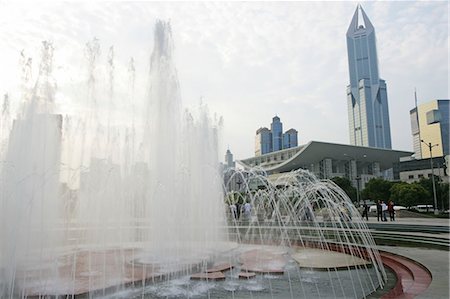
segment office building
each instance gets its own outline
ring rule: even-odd
[[[278,151],[282,149],[283,141],[283,126],[278,116],[274,116],[272,120],[271,126],[272,138],[272,145],[273,151]]]
[[[225,168],[234,168],[235,164],[233,157],[233,155],[229,149],[227,149],[225,156],[225,162],[224,164]]]
[[[298,131],[292,128],[283,133],[283,125],[278,116],[274,116],[272,121],[270,130],[265,127],[260,128],[256,131],[255,144],[255,156],[258,156],[277,151],[298,146]]]
[[[267,153],[272,152],[272,134],[271,132],[268,128],[264,127],[262,128],[261,128],[256,131],[255,146],[255,156],[259,156]]]
[[[430,158],[430,152],[427,144],[431,143],[433,145],[432,152],[433,157],[441,157],[449,155],[449,144],[450,134],[449,129],[450,123],[449,119],[450,109],[450,99],[437,99],[426,103],[419,105],[410,111],[411,129],[413,141],[414,153],[415,158],[418,159]]]
[[[262,168],[270,177],[277,178],[280,173],[288,172],[299,169],[305,169],[310,171],[316,175],[319,179],[330,179],[334,177],[347,177],[351,182],[355,188],[358,184],[362,191],[369,179],[376,178],[382,178],[393,180],[394,176],[388,177],[384,175],[388,170],[392,170],[402,157],[410,157],[412,152],[378,148],[357,146],[315,141],[295,147],[250,158],[236,161],[237,167],[247,169],[254,167]]]
[[[286,149],[296,147],[298,146],[298,139],[297,141],[298,135],[298,131],[294,129],[290,129],[284,133],[283,136],[283,149]]]
[[[360,146],[383,148],[391,149],[391,140],[386,82],[380,78],[376,44],[375,29],[364,11],[360,5],[358,5],[347,32],[347,43],[348,59],[350,83],[347,87],[347,95],[349,126],[350,144]]]

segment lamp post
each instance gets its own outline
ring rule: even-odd
[[[356,158],[347,154],[344,153],[344,156],[348,157],[354,160],[356,165],[356,175],[355,179],[356,181],[357,197],[357,201],[359,205],[361,205],[360,198],[360,186],[359,188],[361,178],[358,174],[358,167],[357,162],[358,162]],[[365,158],[368,156],[364,154],[362,157]]]
[[[430,153],[430,157],[431,173],[433,190],[434,206],[434,214],[436,215],[438,214],[437,205],[436,189],[435,184],[434,173],[432,155],[432,148],[439,145],[437,144],[432,145],[431,142],[427,143],[423,140],[420,141],[425,144],[429,149]]]
[[[360,206],[361,206],[360,197],[360,183],[361,177],[359,176],[356,177],[357,193],[357,201],[359,205]]]

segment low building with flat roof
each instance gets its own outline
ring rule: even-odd
[[[359,180],[359,188],[364,189],[365,185],[371,178],[382,177],[393,180],[393,168],[395,163],[399,162],[401,157],[411,156],[413,152],[370,147],[358,146],[315,141],[312,141],[307,144],[246,159],[236,161],[238,166],[245,169],[255,167],[261,168],[270,176],[277,176],[281,173],[288,172],[299,169],[306,169],[314,173],[318,178],[325,179],[330,179],[334,177],[345,177],[349,179],[356,188]]]

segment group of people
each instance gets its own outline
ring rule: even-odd
[[[387,222],[387,213],[389,213],[390,221],[395,221],[395,216],[394,203],[392,200],[388,202],[388,204],[381,200],[379,200],[376,205],[377,217],[377,221],[378,221]],[[368,216],[369,208],[368,206],[365,202],[363,206],[362,218],[366,218],[366,220],[368,220]]]
[[[387,205],[384,201],[380,200],[377,203],[377,221],[380,221],[387,222],[387,213],[389,213],[390,219],[390,221],[395,221],[395,214],[394,205],[393,201],[389,201],[389,202]]]
[[[234,203],[230,205],[230,209],[231,215],[233,219],[238,220],[240,219],[241,214],[244,214],[245,219],[249,219],[251,215],[251,204],[247,202],[243,205],[241,205],[238,203],[234,204]]]

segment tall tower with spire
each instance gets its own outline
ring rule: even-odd
[[[349,68],[350,85],[347,86],[347,93],[350,141],[351,145],[374,147],[391,149],[391,140],[389,116],[386,82],[379,77],[379,71],[376,44],[375,29],[360,4],[358,5],[354,14],[346,35],[347,39],[348,62]]]

